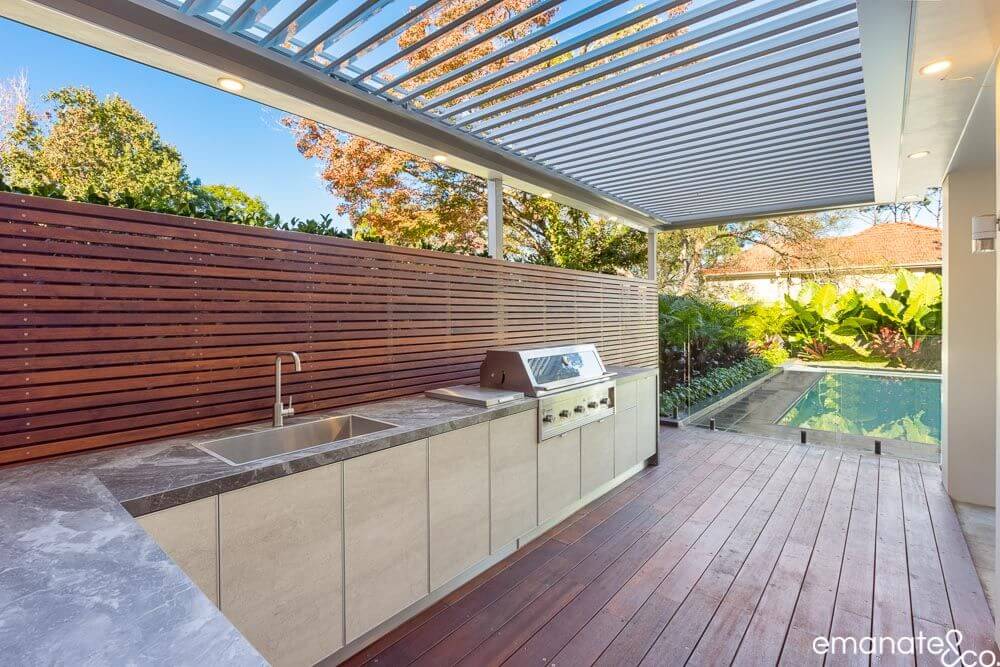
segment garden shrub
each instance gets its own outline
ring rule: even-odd
[[[771,346],[763,349],[755,353],[757,356],[766,361],[773,367],[780,366],[790,358],[788,351],[782,346]]]
[[[887,294],[876,288],[863,292],[852,289],[841,291],[833,284],[812,282],[805,283],[796,296],[785,295],[783,302],[768,305],[758,304],[741,309],[740,323],[746,331],[750,351],[759,354],[776,347],[784,347],[793,355],[805,360],[820,361],[833,357],[863,360],[872,358],[886,362],[890,367],[940,369],[940,341],[942,314],[941,276],[930,272],[919,277],[903,268],[897,272],[892,294]]]
[[[727,367],[747,359],[750,354],[745,327],[740,324],[742,310],[722,302],[695,295],[661,295],[659,303],[660,365],[662,389],[669,389],[685,382],[689,377],[702,376],[715,369]]]
[[[689,384],[675,386],[661,393],[661,414],[671,414],[675,407],[684,408],[695,404],[745,383],[771,369],[773,365],[767,360],[757,356],[753,356],[727,367],[714,369],[703,376],[693,378]]]

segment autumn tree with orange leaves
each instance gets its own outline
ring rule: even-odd
[[[460,252],[475,253],[485,249],[485,182],[479,178],[357,136],[329,128],[310,120],[288,117],[282,122],[293,131],[301,155],[322,162],[321,175],[331,193],[342,200],[337,212],[347,216],[361,235],[375,235],[392,244],[411,246],[448,244]],[[623,226],[590,218],[587,214],[523,192],[506,191],[505,196],[505,254],[510,259],[611,273],[641,267],[645,261],[645,236]],[[393,71],[411,71],[531,7],[537,0],[505,0],[462,25],[421,46],[380,75],[389,80]],[[411,91],[484,56],[552,22],[558,10],[549,10],[522,22],[494,38],[461,50],[453,57],[401,83],[402,90]],[[475,8],[476,0],[447,0],[398,35],[397,45],[402,50]],[[432,90],[436,97],[551,47],[555,43],[547,38]],[[648,20],[602,40],[604,44],[652,25]],[[539,72],[536,66],[481,91]],[[543,68],[570,56],[543,64]]]

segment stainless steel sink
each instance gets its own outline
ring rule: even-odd
[[[397,425],[351,414],[267,430],[228,437],[196,445],[199,449],[231,465],[239,465],[257,461],[392,428]]]

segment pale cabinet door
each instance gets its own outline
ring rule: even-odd
[[[641,378],[638,382],[638,411],[637,418],[638,424],[637,447],[639,461],[643,461],[656,454],[657,448],[658,418],[656,382],[656,376]]]
[[[617,409],[625,409],[635,407],[637,402],[637,382],[633,377],[626,380],[617,382],[615,389],[615,404]]]
[[[615,425],[614,449],[615,453],[614,461],[615,475],[620,475],[637,464],[638,460],[637,445],[637,407],[633,407],[624,409],[616,407],[616,413],[614,417]]]
[[[542,523],[557,516],[560,512],[581,498],[581,472],[580,429],[573,430],[547,439],[538,445],[538,506],[539,522]]]
[[[203,499],[139,517],[137,521],[168,555],[218,608],[219,605],[218,572],[218,500],[216,496]]]
[[[614,478],[614,418],[610,416],[581,427],[581,494],[585,496]]]
[[[490,503],[489,424],[484,423],[429,438],[430,565],[430,589],[435,590],[490,554]]]
[[[342,492],[342,464],[332,464],[222,494],[219,498],[221,575],[221,608],[224,614],[272,665],[312,665],[343,647]]]
[[[489,421],[490,456],[491,554],[538,526],[537,503],[537,483],[538,477],[537,410],[531,410]]]
[[[344,464],[344,490],[346,622],[347,642],[352,641],[422,598],[429,593],[428,460],[428,441],[424,439],[348,460]]]

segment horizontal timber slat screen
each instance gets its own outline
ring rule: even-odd
[[[646,281],[119,209],[0,192],[0,463],[160,438],[268,419],[273,401],[273,356],[280,349],[300,352],[304,371],[284,375],[285,394],[294,396],[299,414],[422,392],[428,388],[475,381],[487,347],[552,342],[596,342],[607,363],[651,367],[657,363],[657,304],[654,284]]]

